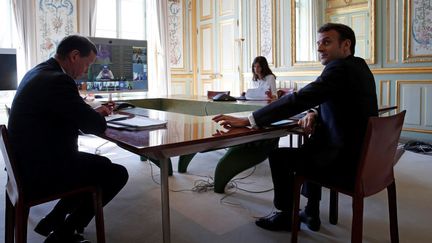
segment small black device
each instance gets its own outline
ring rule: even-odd
[[[117,102],[115,106],[114,111],[117,111],[128,108],[135,108],[135,105],[125,102]]]
[[[215,95],[212,99],[214,100],[212,101],[236,101],[236,98],[224,93],[219,94]]]

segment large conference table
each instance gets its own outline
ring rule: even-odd
[[[135,115],[147,116],[151,118],[168,121],[165,129],[131,131],[108,128],[103,136],[106,139],[135,154],[156,159],[160,161],[161,185],[162,221],[163,243],[170,243],[170,219],[169,196],[168,173],[168,164],[171,157],[233,146],[254,141],[274,138],[286,136],[291,130],[297,126],[295,122],[281,126],[270,127],[258,129],[244,128],[238,128],[227,130],[216,123],[212,120],[213,114],[209,115],[192,115],[167,111],[143,108],[135,108],[129,111],[129,112]],[[237,116],[246,116],[251,112],[237,112],[229,114]]]

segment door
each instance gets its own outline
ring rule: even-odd
[[[206,95],[208,90],[221,91],[231,91],[231,95],[239,95],[240,91],[239,74],[239,62],[240,58],[238,38],[239,34],[239,20],[238,1],[228,0],[199,0],[197,5],[197,29],[198,41],[197,86],[198,95]]]

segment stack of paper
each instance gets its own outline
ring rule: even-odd
[[[105,120],[108,122],[110,121],[121,120],[126,119],[130,116],[129,115],[119,114],[111,114],[113,115],[105,116]]]
[[[270,99],[266,93],[268,90],[269,89],[261,88],[257,88],[255,89],[248,89],[245,95],[246,99],[249,100],[268,100]]]
[[[115,119],[108,121],[107,122],[107,123],[109,127],[118,128],[129,130],[136,130],[151,129],[162,128],[166,127],[166,125],[167,121],[158,120],[140,116],[134,116],[133,118],[121,119]]]

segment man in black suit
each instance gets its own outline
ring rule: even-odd
[[[27,195],[35,198],[89,185],[98,186],[102,191],[103,205],[107,204],[123,187],[127,183],[128,175],[127,170],[122,166],[111,162],[108,158],[78,151],[77,142],[79,131],[86,133],[99,134],[103,133],[106,128],[105,116],[111,112],[109,107],[104,106],[94,109],[87,105],[80,96],[74,80],[87,72],[89,66],[95,61],[97,52],[95,45],[85,37],[73,35],[64,38],[59,44],[54,58],[48,60],[36,66],[25,75],[19,86],[13,101],[8,126],[11,146],[17,160],[19,172],[24,180],[24,190]],[[44,242],[87,242],[75,230],[85,227],[95,215],[90,194],[80,197],[61,199],[54,208],[36,227],[35,231],[43,235],[49,235]]]
[[[235,117],[224,115],[218,115],[212,119],[225,127],[264,126],[276,121],[288,118],[303,111],[308,111],[305,117],[299,121],[299,125],[303,127],[306,132],[312,134],[309,140],[299,148],[278,148],[270,154],[269,159],[274,187],[274,205],[279,211],[267,217],[261,218],[255,222],[258,226],[268,230],[290,230],[291,226],[293,202],[293,181],[295,172],[312,173],[334,173],[339,180],[348,181],[354,180],[358,160],[369,117],[378,115],[377,101],[374,78],[364,59],[354,56],[355,42],[355,35],[352,29],[346,25],[329,23],[322,26],[318,31],[318,49],[320,60],[325,67],[320,76],[314,81],[297,92],[286,96],[254,112],[248,117]],[[302,193],[309,199],[305,209],[300,214],[300,219],[312,230],[316,231],[320,229],[319,208],[319,203],[321,196],[321,187],[310,183],[304,183]]]

